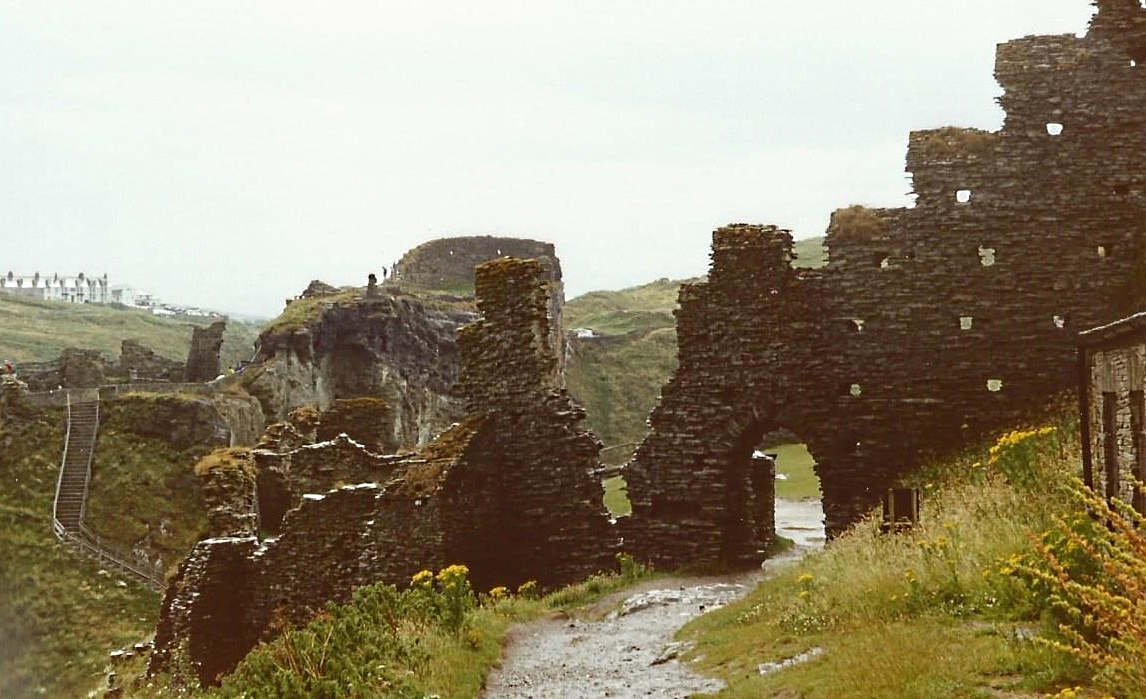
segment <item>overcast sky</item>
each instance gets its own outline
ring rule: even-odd
[[[832,0],[656,0],[329,2],[0,0],[0,269],[20,272],[109,274],[112,282],[149,290],[165,300],[269,317],[316,277],[335,284],[361,284],[412,246],[434,237],[490,233],[554,241],[563,264],[568,295],[704,273],[712,228],[731,222],[773,223],[793,229],[797,238],[822,235],[832,209],[852,204],[904,206],[909,186],[903,168],[908,130],[952,124],[997,129],[1003,120],[992,75],[995,43],[1028,34],[1082,33],[1092,12],[1087,0]]]

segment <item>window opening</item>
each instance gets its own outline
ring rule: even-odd
[[[1097,246],[1097,253],[1099,258],[1106,258],[1112,255],[1113,251],[1113,245],[1108,243],[1104,243]]]
[[[978,252],[982,266],[987,267],[994,265],[996,262],[996,250],[993,248],[978,246]]]
[[[858,383],[854,383],[850,385],[848,392],[850,396],[855,397],[859,397],[862,392],[862,386]]]
[[[1047,133],[1052,136],[1058,136],[1062,134],[1064,129],[1063,124],[1056,122],[1048,122],[1046,126]]]
[[[1002,390],[1003,385],[1003,381],[1000,379],[987,379],[987,389],[992,392],[998,392]]]
[[[1053,317],[1053,321],[1056,328],[1060,329],[1064,329],[1066,325],[1066,318],[1061,315],[1056,315]]]
[[[967,189],[962,189],[956,191],[956,202],[959,203],[964,204],[969,202],[971,198],[971,190]]]
[[[971,330],[973,326],[973,316],[960,316],[959,321],[960,329],[964,331]]]

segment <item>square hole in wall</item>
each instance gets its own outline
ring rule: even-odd
[[[994,265],[996,262],[996,249],[979,245],[978,250],[978,254],[980,258],[980,262],[982,266],[986,267]]]
[[[986,383],[988,390],[992,392],[998,392],[1002,390],[1003,385],[1003,381],[1000,379],[988,379]]]
[[[957,203],[964,204],[968,203],[971,199],[971,190],[967,189],[961,189],[956,191],[955,199]]]
[[[1054,315],[1053,320],[1054,326],[1058,329],[1064,329],[1066,326],[1066,317],[1062,315]]]
[[[1102,243],[1097,246],[1097,254],[1099,258],[1106,258],[1111,256],[1113,252],[1113,245],[1108,243]]]
[[[971,330],[973,326],[973,316],[960,316],[959,321],[960,329],[964,331]]]
[[[1054,136],[1058,136],[1063,133],[1064,127],[1062,123],[1056,122],[1048,122],[1046,125],[1046,130],[1049,135]]]
[[[862,393],[862,386],[858,383],[854,383],[850,385],[848,393],[853,397],[859,397]]]

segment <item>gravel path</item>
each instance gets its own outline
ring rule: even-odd
[[[697,675],[674,659],[681,647],[672,641],[675,632],[692,618],[744,596],[773,566],[824,545],[821,503],[776,500],[777,532],[797,542],[794,551],[766,564],[762,570],[717,578],[686,578],[650,581],[628,591],[619,609],[601,620],[550,617],[511,629],[501,668],[491,672],[483,699],[598,699],[602,697],[631,698],[678,698],[694,693],[718,691],[723,683]]]

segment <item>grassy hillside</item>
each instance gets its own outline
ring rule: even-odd
[[[80,697],[101,684],[108,652],[148,637],[155,627],[159,601],[158,594],[99,566],[94,560],[78,556],[58,543],[51,530],[52,506],[63,439],[64,411],[53,409],[30,419],[0,424],[0,558],[0,696],[13,698],[39,696]]]
[[[64,409],[51,409],[16,418],[0,418],[0,697],[50,696],[81,697],[101,683],[110,651],[146,639],[154,632],[160,597],[130,578],[60,545],[52,533],[52,508],[66,421]],[[149,561],[170,570],[206,529],[206,505],[194,467],[198,457],[213,447],[188,438],[177,444],[176,436],[189,433],[190,411],[165,411],[144,397],[103,403],[86,524],[110,546],[120,551],[144,553]],[[162,396],[165,403],[179,403],[179,396]]]
[[[826,250],[824,244],[824,236],[808,238],[795,241],[794,251],[796,255],[795,267],[814,268],[822,267],[825,263]]]
[[[826,549],[778,572],[743,600],[692,622],[680,636],[697,644],[692,653],[701,668],[729,682],[721,697],[802,697],[806,699],[930,699],[934,697],[1006,697],[1012,699],[1044,697],[1085,697],[1143,696],[1144,686],[1129,687],[1124,677],[1104,677],[1105,668],[1071,658],[1063,628],[1088,625],[1087,639],[1102,638],[1102,627],[1068,610],[1074,590],[1065,581],[1076,572],[1102,570],[1095,560],[1116,552],[1119,559],[1134,546],[1108,546],[1106,526],[1095,526],[1065,484],[1078,470],[1077,424],[1070,417],[1053,419],[1051,426],[1010,432],[994,443],[927,469],[913,480],[924,492],[920,523],[914,530],[896,535],[881,534],[876,519],[866,519]],[[1088,533],[1074,538],[1060,534],[1064,526]],[[1124,608],[1112,603],[1110,617],[1126,617]],[[1059,570],[1045,555],[1048,550],[1060,554]],[[1123,639],[1140,658],[1132,637]],[[1146,559],[1138,560],[1139,572],[1146,572]],[[1137,556],[1146,552],[1139,539]]]
[[[73,347],[100,350],[106,357],[118,358],[122,339],[134,339],[161,355],[174,360],[185,361],[190,347],[191,325],[208,325],[215,319],[187,316],[158,316],[142,310],[121,306],[71,303],[27,299],[0,294],[0,360],[9,359],[17,363],[29,361],[44,361],[56,358],[65,347]],[[232,365],[241,359],[250,359],[259,329],[258,325],[229,319],[221,355],[225,365]]]
[[[564,313],[565,330],[591,329],[597,337],[571,340],[567,377],[568,390],[588,411],[587,423],[601,438],[608,449],[602,456],[610,463],[619,463],[628,457],[630,450],[624,446],[640,441],[647,432],[646,419],[659,397],[661,388],[676,368],[675,310],[680,285],[688,280],[661,279],[644,285],[618,291],[594,291],[567,301]],[[823,265],[823,240],[822,236],[796,242],[797,266],[816,267]]]

